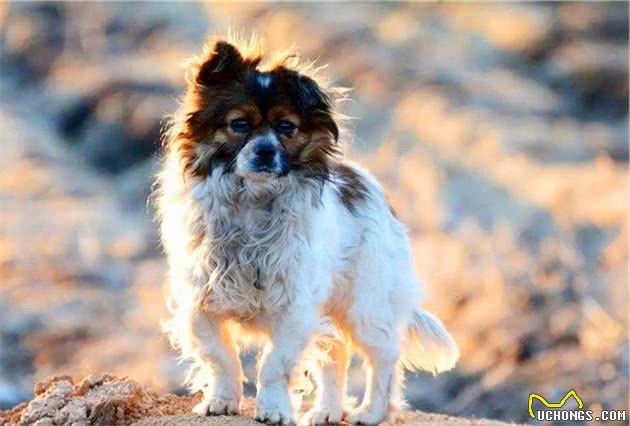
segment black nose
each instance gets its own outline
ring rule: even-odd
[[[254,152],[260,160],[269,161],[273,160],[276,153],[276,147],[270,142],[259,142],[254,148]]]

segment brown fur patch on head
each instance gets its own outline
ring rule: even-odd
[[[300,173],[303,177],[327,180],[330,176],[332,165],[341,154],[339,142],[339,131],[333,106],[334,98],[342,92],[326,88],[307,75],[312,67],[299,65],[293,56],[285,56],[280,61],[263,64],[263,52],[259,43],[212,38],[207,43],[202,55],[193,60],[187,74],[187,91],[180,109],[174,116],[166,140],[167,150],[179,159],[184,176],[207,176],[217,166],[223,166],[224,172],[229,173],[234,165],[236,157],[253,135],[271,130],[275,132],[285,151],[290,173]],[[236,118],[248,120],[252,127],[249,133],[231,131],[230,121]],[[279,122],[288,121],[296,126],[295,131],[283,132],[278,130]]]

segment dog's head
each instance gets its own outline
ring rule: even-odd
[[[245,179],[256,180],[277,179],[291,173],[299,173],[307,177],[326,178],[334,157],[341,152],[338,145],[339,131],[334,115],[331,96],[312,78],[286,65],[286,60],[263,68],[261,52],[247,53],[232,43],[221,40],[210,40],[203,54],[191,67],[188,77],[188,88],[177,126],[169,143],[179,156],[185,173],[204,177],[219,168],[225,173],[233,173]]]

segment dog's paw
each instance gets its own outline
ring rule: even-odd
[[[203,415],[236,415],[240,414],[240,408],[239,401],[235,399],[207,398],[202,401],[193,407],[192,411],[196,414]]]
[[[284,425],[295,424],[291,402],[289,395],[285,386],[279,385],[275,386],[270,386],[259,389],[256,401],[256,420],[269,424]]]
[[[344,418],[348,423],[358,425],[376,425],[385,420],[387,413],[380,413],[371,411],[360,407],[349,414]]]
[[[269,424],[276,425],[291,425],[295,424],[292,414],[289,412],[273,409],[267,410],[258,408],[255,416],[258,421]]]
[[[315,407],[305,413],[300,420],[300,426],[311,426],[331,424],[337,424],[341,422],[343,417],[343,411],[341,408]]]

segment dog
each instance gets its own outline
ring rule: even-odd
[[[311,409],[301,416],[300,423],[310,425],[331,423],[378,424],[401,403],[402,368],[438,373],[453,368],[459,355],[457,346],[438,318],[421,309],[422,288],[413,271],[410,243],[404,225],[398,220],[377,180],[365,170],[345,158],[336,104],[345,94],[319,81],[313,64],[301,64],[291,55],[269,60],[256,43],[212,37],[201,55],[192,60],[186,74],[187,89],[179,110],[172,116],[164,138],[164,158],[157,180],[157,210],[162,242],[168,259],[169,303],[171,316],[163,325],[172,343],[192,365],[188,378],[192,391],[202,391],[203,399],[192,411],[204,415],[231,415],[240,413],[243,374],[238,352],[245,342],[262,345],[257,376],[256,419],[271,424],[294,424],[296,407],[288,388],[297,366],[309,360],[317,394]],[[362,403],[350,409],[345,408],[346,374],[353,350],[365,358],[367,381]]]

